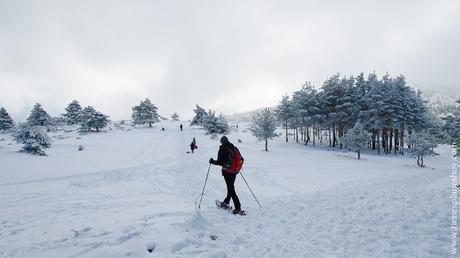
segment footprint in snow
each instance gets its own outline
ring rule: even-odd
[[[153,253],[154,249],[156,248],[156,244],[152,242],[151,243],[147,243],[146,245],[146,249],[149,253]]]

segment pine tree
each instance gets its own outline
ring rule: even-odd
[[[13,120],[8,113],[4,107],[0,108],[0,131],[4,130],[8,130],[14,127],[14,123]]]
[[[179,121],[179,116],[175,111],[171,116],[172,120],[175,121]]]
[[[268,140],[278,136],[276,132],[276,118],[274,114],[267,108],[259,113],[254,117],[253,122],[250,128],[251,133],[260,141],[265,141],[265,150],[268,151]]]
[[[358,159],[360,159],[360,153],[362,149],[366,148],[367,145],[370,139],[369,135],[363,124],[362,124],[358,121],[354,126],[354,127],[347,131],[345,135],[342,137],[341,141],[346,148],[356,151],[358,156]]]
[[[51,140],[46,133],[45,127],[43,126],[31,125],[27,123],[20,125],[19,129],[14,135],[15,139],[18,143],[23,144],[23,151],[34,154],[41,155],[46,155],[44,149],[51,147]]]
[[[411,155],[417,157],[417,163],[420,167],[424,167],[424,162],[423,158],[426,156],[431,156],[438,155],[433,149],[438,146],[437,145],[436,140],[426,133],[422,132],[417,132],[419,133],[413,133],[407,137],[407,143],[410,147],[411,148],[407,150],[413,154]]]
[[[206,120],[207,114],[204,108],[203,108],[198,105],[196,105],[196,109],[194,111],[196,115],[195,116],[192,120],[190,125],[196,125],[203,126],[204,121]]]
[[[150,99],[146,98],[143,102],[142,100],[139,105],[135,106],[132,108],[133,112],[132,115],[133,123],[136,124],[149,124],[149,128],[150,126],[151,128],[153,123],[159,122],[159,116],[157,112],[158,108],[153,104],[151,103]]]
[[[287,143],[288,141],[288,129],[289,125],[288,125],[290,118],[291,120],[294,116],[292,108],[292,104],[290,100],[289,101],[289,96],[285,95],[280,102],[275,112],[279,120],[283,123],[285,130],[285,139]]]
[[[27,120],[27,123],[31,126],[43,126],[47,127],[47,128],[51,126],[51,118],[48,114],[42,107],[39,103],[36,103],[33,108],[30,115]]]
[[[83,109],[82,113],[81,126],[80,131],[83,132],[89,132],[93,130],[91,129],[95,129],[98,133],[100,128],[104,128],[108,123],[108,116],[101,113],[97,111],[91,106],[88,106]]]
[[[225,134],[229,132],[229,126],[227,121],[223,115],[216,116],[214,111],[209,110],[206,117],[203,122],[203,126],[205,130],[206,130],[208,134]]]
[[[66,113],[61,115],[66,119],[67,124],[71,125],[80,124],[81,122],[82,111],[82,107],[81,106],[77,100],[73,100],[65,109]]]

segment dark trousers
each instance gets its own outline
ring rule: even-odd
[[[222,172],[223,175],[226,183],[227,189],[227,195],[225,199],[224,200],[225,203],[229,204],[230,200],[231,199],[232,199],[236,210],[240,210],[241,209],[241,205],[239,201],[239,199],[235,191],[234,184],[237,174],[235,173]]]

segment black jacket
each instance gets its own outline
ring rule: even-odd
[[[223,168],[227,165],[231,163],[231,158],[232,152],[235,147],[232,143],[231,144],[230,142],[222,144],[219,148],[217,161],[216,159],[212,164],[222,166]],[[241,155],[241,157],[244,162],[244,159]]]

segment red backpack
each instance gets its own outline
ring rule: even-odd
[[[232,149],[229,148],[230,153],[229,161],[230,159],[231,163],[230,162],[222,169],[226,172],[231,173],[239,173],[239,172],[241,169],[243,164],[243,160],[241,155],[237,147],[235,147]]]

